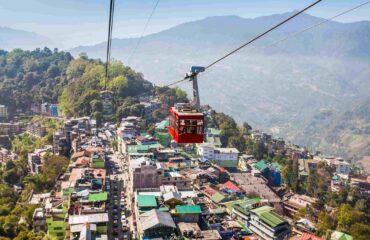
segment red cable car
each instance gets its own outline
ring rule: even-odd
[[[204,116],[200,109],[200,104],[198,88],[197,79],[197,74],[204,71],[206,69],[203,67],[196,67],[192,66],[190,73],[187,74],[185,78],[189,78],[193,85],[193,99],[191,103],[183,103],[175,104],[175,106],[170,108],[169,113],[169,125],[168,130],[173,140],[177,143],[202,143],[204,136]]]

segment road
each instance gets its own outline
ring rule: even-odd
[[[128,160],[127,156],[120,154],[117,152],[110,156],[111,160],[110,159],[111,165],[115,166],[115,171],[111,173],[111,178],[121,180],[123,180],[119,182],[123,183],[120,190],[124,192],[125,198],[125,212],[128,223],[128,226],[130,234],[130,239],[137,239],[137,230],[135,225],[134,206],[133,201],[132,203],[133,195],[132,184],[131,184],[129,175],[128,166]]]
[[[108,160],[108,169],[110,184],[109,204],[108,213],[109,218],[108,233],[108,239],[115,239],[119,240],[126,239],[131,239],[129,235],[130,235],[128,231],[123,232],[122,227],[122,222],[121,220],[122,214],[126,215],[126,207],[121,205],[122,192],[124,192],[125,184],[123,180],[123,176],[120,164],[116,154],[108,155],[109,162]]]

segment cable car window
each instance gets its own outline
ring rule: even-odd
[[[202,126],[198,126],[197,129],[197,134],[202,135],[203,133],[203,127]]]
[[[187,125],[188,124],[184,121],[186,120],[181,119],[180,121],[180,125],[185,126],[183,125]]]

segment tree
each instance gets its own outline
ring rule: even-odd
[[[370,235],[370,228],[369,224],[359,223],[355,223],[351,226],[350,233],[355,240],[368,240]]]
[[[352,224],[361,222],[365,220],[365,213],[352,209],[350,205],[348,204],[341,204],[338,210],[338,223],[337,230],[347,232],[347,233],[350,231]]]

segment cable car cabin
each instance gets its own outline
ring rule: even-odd
[[[171,107],[169,111],[169,123],[168,130],[173,140],[177,143],[202,143],[204,135],[204,115],[200,112],[191,107],[177,106],[175,104],[175,107]]]

